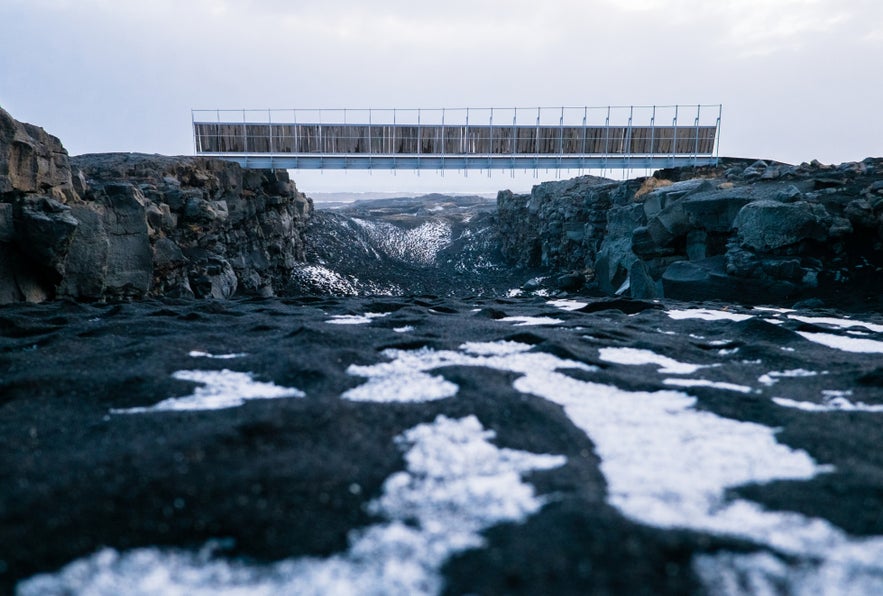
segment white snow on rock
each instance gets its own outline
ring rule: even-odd
[[[703,365],[683,363],[656,353],[650,350],[633,348],[601,348],[598,353],[602,361],[625,365],[639,365],[654,364],[659,366],[658,372],[662,374],[693,374],[699,369],[708,367],[710,365]]]
[[[556,325],[564,322],[560,319],[546,316],[509,316],[498,319],[500,321],[513,323],[517,326],[537,326]]]
[[[326,320],[326,323],[344,325],[349,325],[368,324],[374,319],[388,316],[389,313],[366,313],[361,315],[333,315],[330,319]]]
[[[720,382],[703,379],[701,379],[667,378],[662,382],[666,385],[684,387],[709,387],[742,393],[750,393],[753,389],[747,386],[725,382]]]
[[[393,475],[384,482],[382,496],[368,504],[368,510],[386,521],[350,533],[348,551],[325,559],[313,558],[288,559],[272,565],[251,565],[214,556],[210,547],[196,553],[174,549],[143,548],[121,553],[108,548],[70,564],[54,574],[38,575],[17,585],[19,596],[78,593],[94,596],[125,594],[140,596],[151,594],[208,596],[297,594],[302,595],[335,595],[438,594],[443,589],[442,566],[453,554],[484,545],[483,530],[503,522],[519,522],[540,509],[544,503],[520,477],[528,472],[556,468],[567,462],[563,456],[538,454],[495,447],[491,442],[495,432],[485,430],[474,415],[457,420],[440,416],[432,423],[418,425],[396,438],[404,454],[406,470]]]
[[[421,402],[447,398],[456,394],[459,387],[437,375],[431,375],[425,372],[449,366],[482,366],[507,371],[527,373],[533,370],[568,368],[593,371],[597,368],[578,361],[561,359],[551,354],[539,352],[528,352],[532,346],[516,342],[469,342],[460,346],[461,351],[429,349],[409,350],[387,349],[381,353],[391,361],[370,365],[349,365],[348,374],[368,378],[367,382],[345,392],[342,398],[357,401],[390,402]]]
[[[870,331],[879,333],[883,333],[883,325],[879,325],[850,319],[827,317],[813,317],[789,314],[788,318],[807,323],[828,326],[840,329],[849,329],[855,327],[862,327]]]
[[[110,410],[114,414],[130,414],[169,411],[202,410],[215,410],[241,406],[248,400],[300,397],[305,397],[305,393],[295,388],[282,387],[271,383],[255,381],[251,372],[238,372],[224,369],[219,371],[215,370],[187,370],[177,371],[172,375],[175,379],[200,383],[202,386],[196,388],[193,394],[182,397],[171,397],[152,406]]]
[[[350,281],[338,273],[326,267],[320,265],[311,264],[296,267],[292,272],[292,277],[301,283],[305,284],[329,294],[336,295],[355,296],[359,294],[357,287]]]
[[[235,359],[240,358],[247,355],[244,353],[237,353],[215,354],[210,353],[201,351],[193,350],[188,353],[188,356],[195,358],[222,359],[220,360]]]
[[[697,319],[709,321],[724,320],[739,322],[752,318],[752,315],[742,314],[723,310],[703,309],[697,308],[693,309],[669,310],[665,312],[669,317],[676,320],[693,319]]]
[[[844,395],[840,392],[832,392],[834,395],[825,395],[824,403],[817,403],[778,397],[771,398],[773,402],[780,406],[811,412],[821,413],[826,412],[854,412],[877,413],[883,412],[883,405],[875,404],[866,404],[862,402],[855,403],[851,401]]]
[[[854,353],[883,353],[883,341],[869,339],[863,338],[849,337],[833,334],[824,333],[802,332],[797,333],[808,340],[825,346],[843,351]]]
[[[448,223],[440,220],[428,221],[413,229],[404,229],[389,223],[380,221],[370,221],[354,218],[353,220],[389,256],[405,262],[426,265],[435,264],[438,252],[447,246],[452,242],[452,230]]]
[[[548,301],[547,304],[554,307],[564,310],[570,311],[577,310],[584,307],[588,305],[588,302],[583,302],[575,300],[569,299],[558,299],[556,300]]]
[[[827,374],[827,371],[820,372],[803,369],[789,369],[791,370],[779,371],[772,371],[763,375],[758,378],[758,382],[767,386],[771,386],[777,383],[780,378],[801,378],[818,376],[820,374]]]
[[[775,563],[774,583],[788,593],[848,593],[852,587],[871,588],[883,577],[883,538],[853,538],[825,520],[790,512],[768,511],[756,503],[730,496],[732,487],[784,480],[801,481],[832,470],[829,466],[818,465],[806,452],[776,442],[776,428],[721,417],[711,412],[696,409],[696,399],[679,391],[633,392],[569,377],[561,370],[588,366],[529,350],[529,345],[507,357],[471,355],[463,345],[460,351],[388,351],[384,354],[393,361],[376,366],[388,369],[390,383],[409,383],[409,375],[449,365],[480,366],[523,373],[513,384],[516,390],[542,397],[562,406],[566,414],[594,442],[608,486],[608,501],[631,520],[664,529],[685,529],[743,539],[777,555],[764,555],[763,560]],[[757,556],[724,554],[719,556],[700,556],[695,561],[697,572],[713,593],[752,593],[752,583],[729,583],[744,557]],[[386,402],[387,396],[377,392],[372,398]],[[792,557],[787,564],[779,555]],[[853,593],[876,593],[872,590]]]

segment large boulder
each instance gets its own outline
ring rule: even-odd
[[[739,212],[733,225],[738,229],[738,239],[742,245],[755,251],[765,252],[796,244],[804,240],[822,242],[826,240],[831,223],[830,219],[821,205],[812,205],[803,201],[787,203],[765,200],[748,203]]]

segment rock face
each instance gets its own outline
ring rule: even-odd
[[[271,295],[287,285],[294,264],[305,256],[303,232],[312,211],[312,202],[298,191],[285,171],[250,171],[228,162],[198,158],[119,154],[89,155],[69,158],[59,140],[35,126],[20,123],[0,109],[0,303],[42,300],[59,297],[94,300],[162,295],[224,298],[237,294]]]
[[[832,167],[815,162],[795,166],[757,161],[723,160],[719,167],[673,169],[656,172],[653,177],[619,183],[587,178],[537,185],[529,196],[500,192],[498,199],[503,250],[513,265],[541,267],[556,277],[584,271],[587,286],[608,293],[626,293],[638,298],[718,299],[749,302],[780,301],[806,296],[845,293],[878,294],[883,263],[883,159],[871,159]]]

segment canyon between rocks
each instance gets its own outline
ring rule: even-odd
[[[328,594],[612,594],[880,593],[883,589],[883,365],[883,158],[833,165],[724,158],[717,166],[671,169],[623,182],[588,176],[537,185],[528,195],[501,191],[495,199],[442,195],[321,205],[300,193],[286,171],[251,171],[217,160],[122,153],[69,157],[57,138],[0,110],[0,594]]]

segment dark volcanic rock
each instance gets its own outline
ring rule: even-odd
[[[334,209],[316,209],[306,232],[306,260],[294,268],[287,292],[297,295],[368,295],[372,294],[409,295],[428,293],[439,295],[480,295],[503,292],[521,283],[513,281],[523,277],[506,265],[500,253],[496,211],[494,202],[483,197],[427,195],[426,196],[362,201]]]
[[[652,178],[595,186],[575,181],[537,186],[530,197],[501,193],[498,197],[503,250],[513,265],[541,267],[553,278],[579,268],[594,271],[598,289],[607,294],[629,290],[633,296],[650,297],[657,291],[683,299],[711,297],[733,301],[778,301],[811,296],[830,298],[848,293],[863,296],[859,302],[879,292],[880,274],[883,270],[883,207],[879,187],[883,173],[883,159],[871,159],[829,167],[816,162],[792,166],[759,161],[722,160],[720,166],[657,171]]]
[[[232,163],[187,157],[170,157],[129,154],[86,155],[70,159],[59,141],[36,126],[19,123],[0,109],[0,302],[39,301],[55,297],[94,300],[143,297],[151,295],[229,297],[235,293],[270,295],[285,288],[294,265],[304,258],[303,232],[312,210],[311,201],[298,192],[285,171],[246,171]]]

